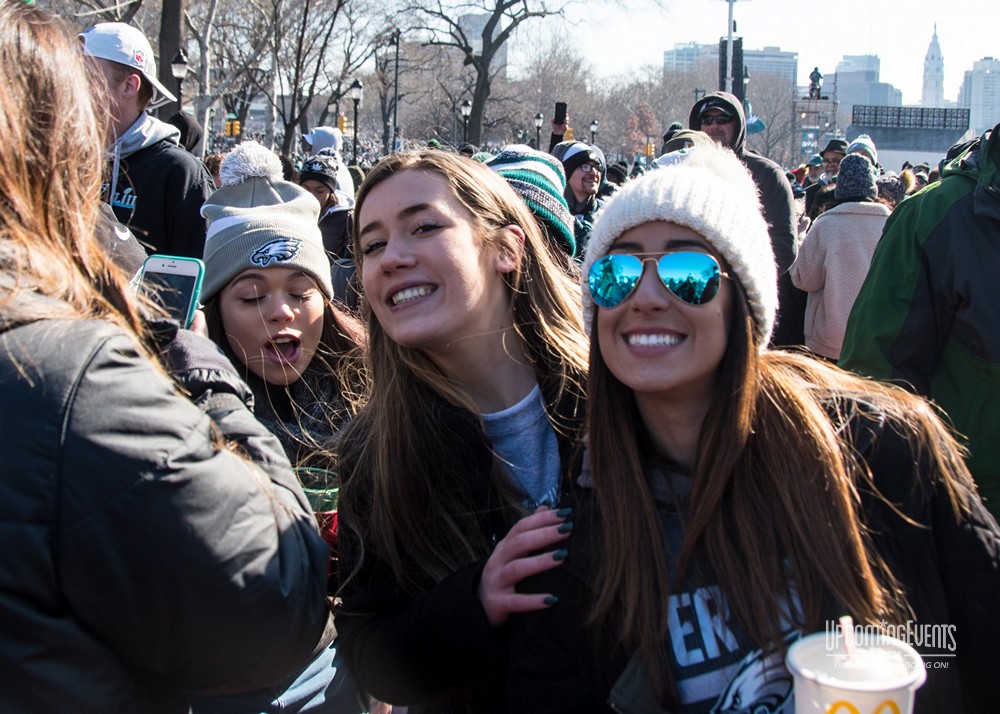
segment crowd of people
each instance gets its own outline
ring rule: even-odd
[[[725,91],[708,94],[665,136],[662,155],[642,169],[609,163],[598,146],[565,138],[568,119],[553,123],[549,151],[515,143],[490,152],[429,146],[391,153],[363,172],[345,162],[342,135],[333,127],[315,127],[303,137],[309,153],[297,165],[252,140],[201,161],[188,152],[196,128],[182,119],[160,122],[147,110],[174,97],[159,83],[148,39],[123,23],[100,23],[77,36],[45,11],[14,0],[0,0],[0,142],[0,433],[9,454],[0,472],[0,672],[0,711],[257,713],[794,711],[794,685],[783,659],[791,644],[846,615],[871,628],[948,627],[954,636],[946,667],[930,669],[915,702],[919,713],[998,711],[1000,560],[1000,460],[992,429],[1000,423],[1000,316],[989,288],[1000,219],[1000,126],[944,156],[937,180],[917,167],[886,175],[871,137],[831,141],[821,154],[789,172],[747,148],[744,106]],[[179,324],[135,285],[150,254],[198,258],[205,268],[199,310],[190,326]],[[913,642],[926,657],[942,655],[937,642]]]

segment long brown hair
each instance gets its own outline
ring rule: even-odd
[[[434,395],[468,415],[475,438],[484,439],[476,405],[463,386],[448,378],[423,351],[400,346],[385,333],[367,304],[363,309],[368,329],[372,389],[366,406],[345,430],[345,458],[354,472],[341,491],[342,524],[357,531],[357,541],[389,563],[401,588],[414,593],[489,552],[492,544],[480,534],[477,524],[487,510],[517,509],[516,496],[494,462],[488,488],[476,492],[497,495],[489,504],[469,496],[469,481],[477,481],[477,474],[454,474],[454,483],[440,465],[469,450],[468,441],[442,427],[440,406]],[[503,227],[516,223],[525,233],[524,249],[517,267],[504,277],[511,294],[514,327],[541,385],[547,393],[582,397],[587,361],[587,343],[580,316],[578,285],[567,276],[522,200],[499,175],[476,162],[438,150],[393,154],[374,167],[360,187],[355,207],[357,225],[362,225],[366,196],[378,185],[402,171],[423,170],[441,176],[472,215],[477,236],[488,244],[510,239]],[[549,404],[549,418],[555,430],[570,433],[577,414],[561,414]],[[354,252],[361,271],[364,259],[356,230]]]
[[[906,438],[940,475],[958,515],[963,490],[975,489],[962,457],[963,451],[928,402],[891,385],[866,380],[800,353],[758,350],[746,297],[735,278],[734,309],[727,350],[720,365],[716,390],[700,434],[676,577],[689,573],[717,581],[734,618],[761,649],[783,649],[781,622],[818,630],[823,606],[831,600],[865,624],[905,619],[909,609],[899,585],[875,550],[859,513],[860,491],[877,492],[865,462],[852,446],[850,421],[862,410],[876,415]],[[668,568],[655,506],[644,468],[652,455],[633,392],[611,374],[600,353],[596,314],[593,320],[588,418],[589,447],[599,518],[597,592],[588,621],[607,628],[613,618],[619,624],[619,644],[640,649],[654,690],[665,707],[678,704],[666,652],[666,608],[673,575]]]
[[[18,1],[0,3],[0,60],[5,78],[0,86],[0,203],[0,259],[13,275],[14,284],[0,296],[0,308],[13,319],[37,319],[46,317],[97,318],[111,321],[136,334],[143,332],[137,307],[125,274],[110,260],[95,238],[101,183],[104,118],[93,107],[89,87],[100,80],[85,67],[77,41],[60,20]],[[26,302],[16,300],[23,290],[55,298],[44,305],[45,314],[25,314]]]

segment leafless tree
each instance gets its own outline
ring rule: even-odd
[[[427,2],[415,2],[405,9],[414,18],[412,30],[427,34],[426,44],[433,47],[452,48],[461,58],[462,63],[473,69],[473,81],[471,95],[471,113],[469,117],[469,140],[473,143],[480,143],[486,108],[499,68],[495,65],[498,55],[515,30],[530,20],[562,14],[571,0],[479,0],[471,1],[434,0]],[[482,30],[476,37],[471,34],[477,17],[482,20]]]
[[[791,136],[794,130],[794,111],[795,87],[788,79],[773,75],[760,74],[752,76],[748,88],[748,98],[754,113],[762,119],[766,125],[766,130],[748,136],[748,148],[769,158],[785,167],[791,163]]]

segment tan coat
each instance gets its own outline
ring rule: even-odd
[[[812,225],[800,247],[797,258],[790,271],[793,284],[808,293],[805,321],[805,342],[807,347],[816,354],[835,360],[839,358],[849,314],[870,266],[872,256],[890,212],[882,203],[851,202],[839,205],[821,214]]]

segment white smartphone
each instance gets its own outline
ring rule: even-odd
[[[184,328],[189,327],[198,306],[204,272],[204,263],[196,258],[173,256],[156,254],[148,257],[144,263],[140,285],[141,291],[163,306],[171,317],[177,320]]]

